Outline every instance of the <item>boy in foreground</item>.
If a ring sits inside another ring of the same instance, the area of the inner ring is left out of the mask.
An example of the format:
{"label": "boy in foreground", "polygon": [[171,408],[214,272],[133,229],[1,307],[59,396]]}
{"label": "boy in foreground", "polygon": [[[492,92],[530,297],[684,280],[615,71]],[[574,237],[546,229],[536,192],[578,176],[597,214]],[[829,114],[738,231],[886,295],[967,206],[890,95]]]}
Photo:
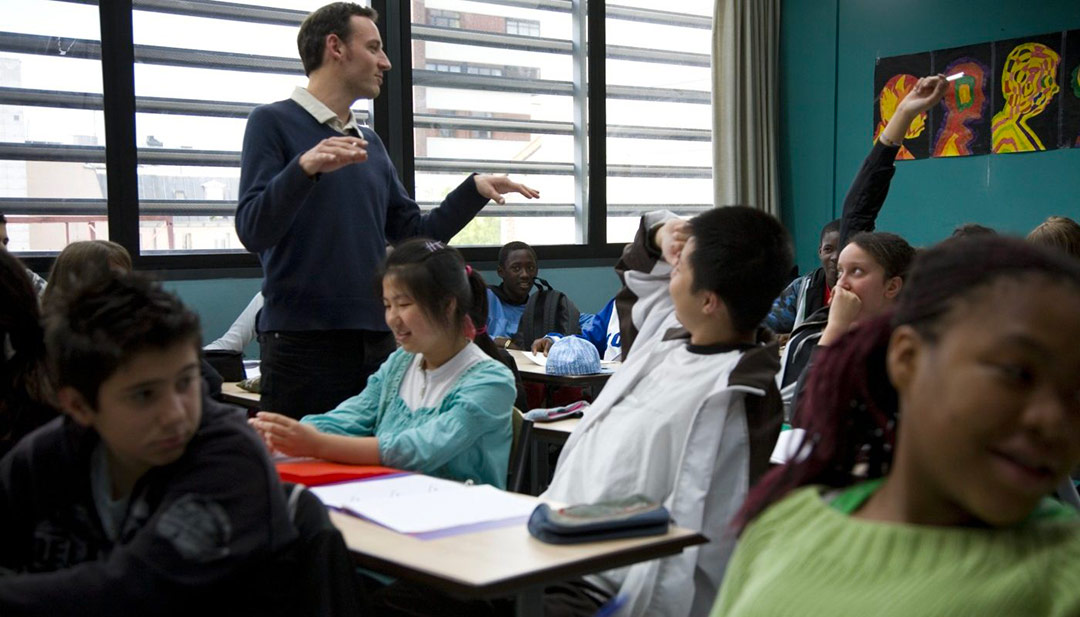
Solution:
{"label": "boy in foreground", "polygon": [[287,614],[295,587],[291,553],[297,534],[288,517],[281,486],[260,442],[238,413],[205,397],[199,372],[199,318],[155,284],[135,274],[121,274],[76,291],[53,307],[46,319],[46,342],[60,405],[65,415],[26,437],[0,463],[0,615]]}

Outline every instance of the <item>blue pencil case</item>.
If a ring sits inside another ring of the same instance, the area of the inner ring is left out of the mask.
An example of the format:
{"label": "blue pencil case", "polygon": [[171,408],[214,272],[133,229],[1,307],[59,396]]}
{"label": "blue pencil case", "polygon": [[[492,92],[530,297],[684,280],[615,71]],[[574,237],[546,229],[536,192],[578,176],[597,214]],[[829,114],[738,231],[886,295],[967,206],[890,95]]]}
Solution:
{"label": "blue pencil case", "polygon": [[529,533],[541,541],[556,544],[568,544],[665,534],[670,526],[670,514],[666,508],[640,495],[636,495],[622,500],[576,505],[556,509],[541,503],[533,512],[528,523]]}

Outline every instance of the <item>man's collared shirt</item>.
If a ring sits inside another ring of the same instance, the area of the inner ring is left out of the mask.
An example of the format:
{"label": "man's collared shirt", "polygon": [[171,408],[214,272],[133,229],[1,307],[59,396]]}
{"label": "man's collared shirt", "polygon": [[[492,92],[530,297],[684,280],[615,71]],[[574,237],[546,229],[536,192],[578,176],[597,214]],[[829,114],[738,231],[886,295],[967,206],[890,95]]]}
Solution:
{"label": "man's collared shirt", "polygon": [[350,109],[348,122],[343,123],[337,115],[321,101],[304,88],[297,86],[290,98],[315,118],[320,124],[324,124],[344,135],[350,135],[363,136],[361,132],[354,113]]}

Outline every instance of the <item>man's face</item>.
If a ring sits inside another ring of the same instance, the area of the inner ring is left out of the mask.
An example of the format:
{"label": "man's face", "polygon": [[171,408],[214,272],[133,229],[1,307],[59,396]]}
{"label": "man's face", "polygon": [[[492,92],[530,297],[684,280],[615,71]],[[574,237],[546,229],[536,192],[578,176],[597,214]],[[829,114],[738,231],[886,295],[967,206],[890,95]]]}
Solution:
{"label": "man's face", "polygon": [[693,291],[694,281],[694,274],[691,259],[696,247],[695,237],[691,237],[684,246],[677,262],[672,270],[669,283],[669,292],[672,299],[676,315],[680,323],[690,331],[694,332],[696,326],[702,319],[701,308],[703,304],[702,297],[703,291]]}
{"label": "man's face", "polygon": [[818,254],[821,265],[825,272],[827,285],[830,289],[836,285],[837,279],[837,258],[839,254],[839,231],[829,231],[822,235],[819,247]]}
{"label": "man's face", "polygon": [[137,479],[152,468],[169,464],[179,459],[199,426],[202,410],[200,366],[196,347],[188,340],[161,350],[150,349],[137,353],[100,385],[96,410],[90,409],[80,396],[72,409],[70,394],[60,396],[66,411],[80,424],[93,428],[106,446],[112,472],[128,478]]}
{"label": "man's face", "polygon": [[532,253],[525,249],[519,249],[510,252],[505,263],[497,267],[497,274],[502,279],[504,290],[516,298],[525,299],[529,294],[538,271],[537,261]]}
{"label": "man's face", "polygon": [[343,80],[356,98],[374,99],[379,95],[383,81],[383,74],[390,69],[391,65],[383,49],[381,37],[375,24],[370,18],[353,15],[350,20],[351,32],[347,40],[342,42],[344,46],[342,60]]}
{"label": "man's face", "polygon": [[9,242],[9,238],[7,232],[6,223],[0,223],[0,250],[7,250],[7,246]]}

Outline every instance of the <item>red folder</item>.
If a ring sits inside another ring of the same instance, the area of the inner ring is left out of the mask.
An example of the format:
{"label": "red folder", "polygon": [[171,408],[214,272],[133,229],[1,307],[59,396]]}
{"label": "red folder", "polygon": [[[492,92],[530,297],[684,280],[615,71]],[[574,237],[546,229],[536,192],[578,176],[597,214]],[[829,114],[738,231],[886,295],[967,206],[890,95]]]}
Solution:
{"label": "red folder", "polygon": [[311,461],[287,462],[275,463],[281,481],[302,484],[306,486],[316,486],[338,482],[375,477],[402,472],[397,469],[379,466],[349,465],[316,460]]}

